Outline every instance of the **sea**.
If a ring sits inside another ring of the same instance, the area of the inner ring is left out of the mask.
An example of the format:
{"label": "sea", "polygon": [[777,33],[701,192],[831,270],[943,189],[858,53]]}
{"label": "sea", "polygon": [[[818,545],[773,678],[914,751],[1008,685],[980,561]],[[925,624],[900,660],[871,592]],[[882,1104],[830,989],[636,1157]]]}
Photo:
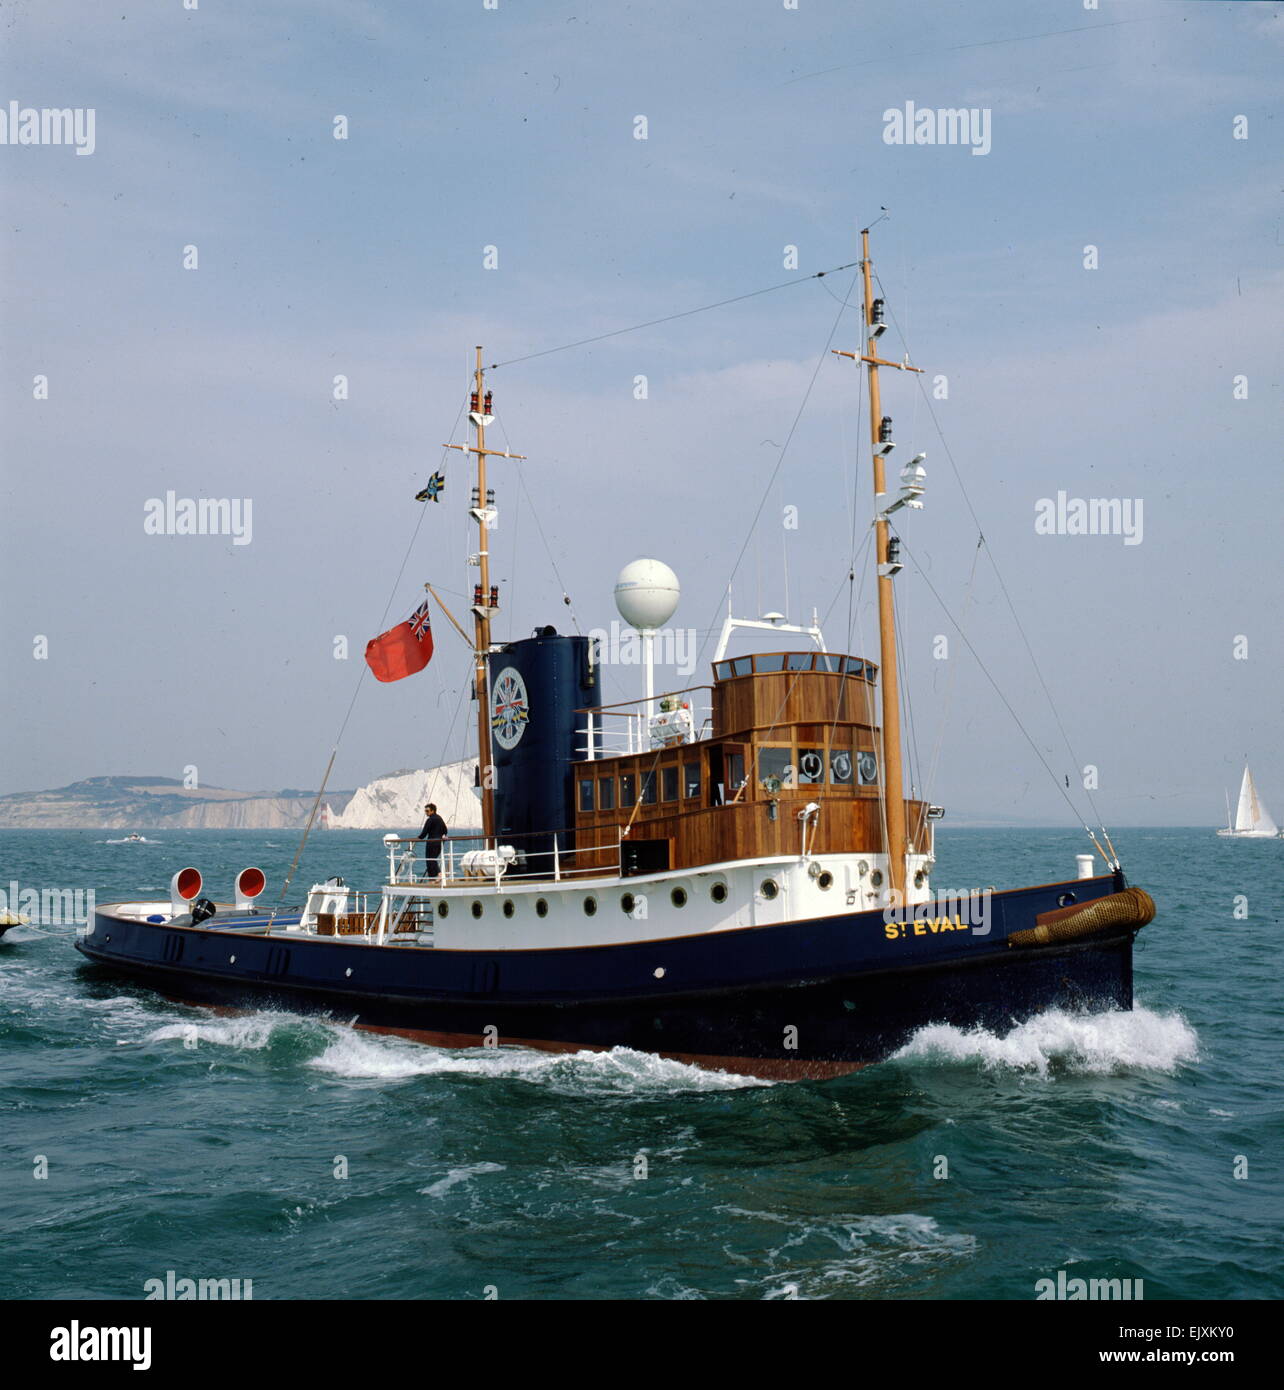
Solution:
{"label": "sea", "polygon": [[[1141,1279],[1146,1299],[1263,1299],[1284,1295],[1284,1122],[1278,1100],[1284,1053],[1281,965],[1284,841],[1228,841],[1205,829],[1128,829],[1114,836],[1130,879],[1153,893],[1159,914],[1136,942],[1136,1009],[1091,1015],[1049,1011],[1002,1034],[930,1025],[890,1060],[838,1081],[772,1083],[710,1072],[626,1050],[558,1056],[511,1048],[451,1051],[351,1030],[325,1019],[267,1010],[229,1017],[181,1005],[82,963],[62,909],[0,939],[0,1251],[0,1298],[140,1299],[152,1279],[237,1279],[253,1299],[1034,1300],[1041,1279]],[[155,831],[129,844],[118,831],[0,832],[0,888],[92,891],[99,902],[165,893],[172,872],[193,863],[220,899],[244,865],[264,868],[273,900],[298,849],[297,832]],[[1073,877],[1084,832],[941,827],[935,882],[953,887],[1013,886]],[[377,886],[384,861],[379,831],[322,831],[311,836],[290,892],[338,872],[355,885]]]}

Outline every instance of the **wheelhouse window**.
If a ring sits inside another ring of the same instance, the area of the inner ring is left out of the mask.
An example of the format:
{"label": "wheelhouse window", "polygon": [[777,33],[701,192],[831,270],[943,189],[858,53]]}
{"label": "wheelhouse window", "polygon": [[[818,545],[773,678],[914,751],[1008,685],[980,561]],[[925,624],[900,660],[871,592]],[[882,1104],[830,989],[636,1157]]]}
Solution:
{"label": "wheelhouse window", "polygon": [[684,762],[682,767],[683,793],[684,798],[699,798],[701,794],[701,767],[698,761]]}
{"label": "wheelhouse window", "polygon": [[732,675],[732,663],[729,661],[723,661],[715,664],[715,676],[718,681],[729,679]]}
{"label": "wheelhouse window", "polygon": [[787,670],[794,672],[808,671],[812,669],[813,654],[808,652],[786,654]]}
{"label": "wheelhouse window", "polygon": [[656,779],[654,771],[647,771],[642,776],[642,791],[641,800],[644,805],[655,804],[657,797]]}
{"label": "wheelhouse window", "polygon": [[777,653],[759,654],[755,660],[755,668],[760,673],[781,672],[784,668],[785,654]]}
{"label": "wheelhouse window", "polygon": [[872,785],[878,783],[878,764],[876,755],[873,751],[861,750],[856,753],[856,766],[860,785]]}
{"label": "wheelhouse window", "polygon": [[725,755],[727,793],[728,799],[732,799],[745,784],[745,765],[743,752],[737,751],[728,751]]}
{"label": "wheelhouse window", "polygon": [[637,800],[636,793],[637,780],[635,774],[629,773],[620,775],[620,805],[625,808],[633,806]]}
{"label": "wheelhouse window", "polygon": [[592,778],[579,779],[578,786],[578,803],[580,812],[592,812],[594,808],[594,782]]}
{"label": "wheelhouse window", "polygon": [[797,779],[800,784],[813,784],[823,782],[825,765],[824,749],[819,747],[800,747],[798,751],[797,770]]}
{"label": "wheelhouse window", "polygon": [[677,765],[666,765],[661,768],[661,800],[666,801],[677,801],[679,794],[679,769]]}
{"label": "wheelhouse window", "polygon": [[843,669],[844,658],[828,653],[818,653],[815,657],[815,670],[838,673]]}
{"label": "wheelhouse window", "polygon": [[762,746],[758,751],[758,780],[760,785],[774,778],[783,786],[793,786],[794,770],[792,759],[792,746]]}
{"label": "wheelhouse window", "polygon": [[615,783],[613,777],[605,777],[598,780],[598,809],[603,810],[613,810],[615,806]]}

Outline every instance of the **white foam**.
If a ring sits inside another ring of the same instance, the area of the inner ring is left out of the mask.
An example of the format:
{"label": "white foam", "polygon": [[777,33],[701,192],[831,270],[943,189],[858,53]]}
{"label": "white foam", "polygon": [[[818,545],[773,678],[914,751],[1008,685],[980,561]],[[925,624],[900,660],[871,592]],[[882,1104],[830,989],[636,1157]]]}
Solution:
{"label": "white foam", "polygon": [[467,1181],[475,1175],[488,1173],[505,1171],[505,1165],[488,1162],[481,1162],[449,1170],[446,1176],[420,1190],[421,1194],[436,1197],[441,1196],[459,1183]]}
{"label": "white foam", "polygon": [[297,1027],[302,1021],[297,1015],[261,1013],[203,1022],[185,1022],[166,1025],[151,1032],[144,1041],[153,1042],[177,1040],[186,1043],[193,1039],[197,1044],[206,1043],[246,1050],[260,1050],[268,1045],[274,1032],[280,1027]]}
{"label": "white foam", "polygon": [[712,1072],[668,1059],[623,1048],[602,1052],[551,1053],[512,1047],[447,1050],[405,1040],[335,1027],[329,1047],[309,1065],[339,1076],[356,1079],[400,1079],[415,1076],[466,1075],[523,1080],[574,1093],[635,1093],[722,1090],[772,1084],[755,1078]]}
{"label": "white foam", "polygon": [[761,1288],[765,1300],[827,1297],[843,1288],[885,1287],[901,1270],[972,1257],[978,1242],[971,1234],[943,1231],[934,1218],[917,1213],[865,1214],[839,1214],[822,1219],[727,1207],[722,1209],[735,1216],[754,1218],[785,1227],[790,1233],[783,1243],[750,1257],[740,1256],[737,1262],[769,1266],[770,1273],[736,1281]]}
{"label": "white foam", "polygon": [[1117,1010],[1089,1015],[1073,1014],[1053,1008],[1019,1025],[1002,1036],[982,1028],[965,1030],[943,1023],[922,1028],[894,1056],[894,1060],[923,1060],[978,1064],[984,1068],[1032,1071],[1045,1077],[1053,1066],[1073,1073],[1108,1074],[1132,1070],[1174,1071],[1181,1063],[1193,1061],[1198,1057],[1198,1036],[1180,1014],[1160,1014],[1139,1006],[1130,1011]]}

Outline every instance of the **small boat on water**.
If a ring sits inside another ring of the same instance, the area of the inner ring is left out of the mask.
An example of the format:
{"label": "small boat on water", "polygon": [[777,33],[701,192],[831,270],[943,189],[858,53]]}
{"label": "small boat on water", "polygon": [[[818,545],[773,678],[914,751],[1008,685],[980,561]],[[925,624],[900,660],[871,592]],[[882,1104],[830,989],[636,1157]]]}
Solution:
{"label": "small boat on water", "polygon": [[1216,831],[1219,836],[1230,838],[1277,838],[1281,833],[1255,786],[1249,767],[1246,763],[1242,778],[1238,801],[1233,819],[1230,813],[1229,796],[1227,800],[1228,825]]}
{"label": "small boat on water", "polygon": [[5,910],[0,912],[0,937],[4,936],[11,927],[29,925],[29,918],[24,913]]}
{"label": "small boat on water", "polygon": [[[77,947],[90,961],[148,981],[170,997],[230,1007],[284,1006],[324,1013],[345,1024],[449,1047],[518,1045],[562,1052],[626,1047],[716,1069],[779,1078],[831,1078],[886,1058],[928,1023],[1005,1030],[1049,1007],[1089,1010],[1132,1008],[1134,937],[1156,911],[1148,894],[1128,883],[1108,835],[1088,831],[1106,869],[1080,854],[1077,876],[997,891],[934,885],[935,827],[944,810],[907,791],[894,593],[902,563],[896,526],[922,506],[925,471],[917,454],[889,494],[885,472],[894,434],[880,404],[880,370],[921,371],[880,354],[885,301],[874,296],[868,230],[862,233],[863,341],[845,356],[867,371],[872,466],[871,567],[879,619],[879,658],[829,649],[818,622],[799,627],[778,616],[727,621],[705,685],[653,695],[649,654],[645,698],[604,705],[600,640],[543,626],[519,641],[494,641],[499,589],[490,580],[490,534],[497,517],[486,464],[522,456],[486,445],[494,411],[479,347],[468,411],[472,443],[451,444],[476,465],[470,515],[477,525],[471,637],[437,600],[470,647],[483,833],[465,854],[448,839],[427,873],[417,841],[386,835],[383,881],[362,892],[335,877],[314,885],[300,908],[267,910],[257,904],[266,880],[257,867],[237,873],[230,904],[202,897],[203,875],[193,866],[174,874],[169,897],[101,905]],[[646,648],[675,611],[679,585],[668,567],[649,560],[627,566],[616,587],[617,605]],[[370,645],[366,661],[381,681],[422,670],[432,653],[426,604]],[[784,638],[773,651],[730,652],[731,639],[745,627]],[[419,500],[436,504],[446,482],[439,472]],[[706,545],[706,522],[690,516],[690,543]],[[853,580],[857,557],[841,554],[841,576]]]}
{"label": "small boat on water", "polygon": [[123,843],[132,843],[145,842],[145,838],[141,833],[134,832],[124,838]]}

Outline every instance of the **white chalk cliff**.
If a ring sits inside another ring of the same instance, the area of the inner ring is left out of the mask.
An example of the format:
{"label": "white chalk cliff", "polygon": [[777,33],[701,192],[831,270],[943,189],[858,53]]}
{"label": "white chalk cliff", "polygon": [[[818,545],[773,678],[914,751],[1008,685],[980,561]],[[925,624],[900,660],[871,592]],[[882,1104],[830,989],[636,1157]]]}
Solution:
{"label": "white chalk cliff", "polygon": [[418,830],[424,821],[424,805],[433,802],[451,830],[479,827],[481,822],[481,801],[474,789],[475,761],[467,760],[428,770],[399,772],[378,778],[356,791],[341,814],[327,806],[323,824],[334,829]]}

